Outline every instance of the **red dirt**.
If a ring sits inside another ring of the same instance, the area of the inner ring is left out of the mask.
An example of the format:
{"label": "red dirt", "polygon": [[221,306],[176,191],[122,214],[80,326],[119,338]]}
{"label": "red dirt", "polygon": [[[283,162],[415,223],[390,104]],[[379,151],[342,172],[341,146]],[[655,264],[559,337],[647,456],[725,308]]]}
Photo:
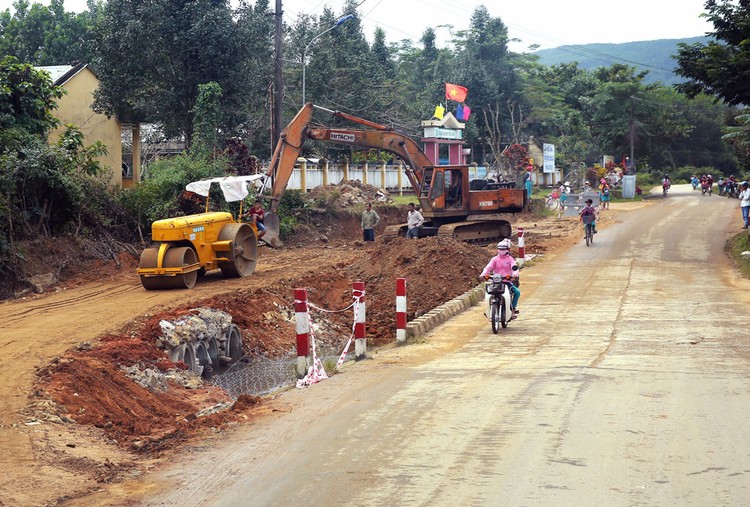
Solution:
{"label": "red dirt", "polygon": [[[407,278],[408,318],[412,319],[465,292],[475,285],[477,276],[491,254],[485,248],[435,237],[419,240],[383,239],[360,249],[357,262],[317,267],[314,273],[289,279],[276,279],[272,286],[261,289],[242,289],[198,300],[157,313],[131,323],[127,332],[103,337],[98,345],[90,350],[72,350],[41,371],[38,392],[43,392],[60,407],[59,415],[103,429],[112,440],[140,451],[159,450],[176,444],[198,427],[190,416],[205,407],[228,399],[214,389],[189,390],[174,385],[166,392],[152,392],[130,380],[120,368],[136,364],[164,371],[174,366],[154,344],[161,331],[158,323],[164,319],[171,320],[197,307],[209,307],[230,313],[242,332],[246,352],[274,357],[284,356],[293,350],[295,328],[291,295],[295,287],[307,287],[309,300],[316,307],[333,310],[344,308],[353,301],[352,282],[360,279],[366,283],[367,324],[368,344],[374,346],[392,342],[395,335],[395,287],[397,277]],[[325,313],[312,310],[313,322],[324,323],[316,337],[320,346],[341,350],[351,333],[353,312]]]}
{"label": "red dirt", "polygon": [[[110,463],[113,442],[122,451],[152,457],[205,433],[208,428],[221,428],[229,422],[247,419],[262,401],[252,396],[240,396],[231,410],[203,417],[195,417],[201,409],[230,400],[224,392],[209,386],[191,390],[171,382],[166,392],[148,390],[131,380],[121,368],[136,365],[165,371],[176,366],[153,344],[161,332],[159,321],[176,318],[197,307],[208,307],[228,312],[241,330],[245,352],[279,358],[293,350],[295,331],[292,292],[295,287],[307,287],[311,304],[327,309],[342,309],[352,302],[352,282],[359,280],[366,282],[368,348],[395,341],[395,278],[406,277],[409,320],[476,286],[478,274],[495,250],[440,238],[411,239],[378,237],[376,243],[361,242],[358,217],[343,210],[339,216],[316,213],[284,250],[265,252],[259,272],[247,279],[235,281],[217,279],[208,274],[193,292],[179,291],[159,295],[146,314],[134,318],[118,331],[101,337],[87,336],[94,346],[74,347],[39,369],[36,387],[14,387],[29,390],[29,405],[25,416],[44,422],[54,415],[78,425],[64,425],[93,451],[100,447],[104,462],[94,466],[90,459],[77,465],[64,461],[79,479],[58,484],[79,494],[104,475],[107,481],[121,480],[124,472],[136,467],[137,458],[118,457],[116,463]],[[353,312],[323,313],[313,309],[311,318],[321,326],[316,336],[321,346],[340,351],[351,334]],[[116,260],[123,269],[113,276],[112,264],[86,263],[83,280],[110,277],[109,283],[121,284],[130,300],[142,293],[134,273],[135,257]],[[539,253],[569,234],[570,227],[563,222],[554,222],[546,233],[527,245],[527,253]],[[37,452],[35,467],[43,466],[52,471],[39,478],[55,477],[61,454],[67,452],[63,444],[61,451]],[[380,228],[397,223],[406,213],[376,206],[383,219]],[[48,431],[45,442],[35,444],[41,449],[52,449],[61,445]],[[41,503],[45,497],[26,492],[14,498]],[[29,314],[45,296],[30,295]],[[81,279],[71,278],[58,287],[75,287]],[[66,312],[65,305],[44,312]],[[97,429],[90,437],[84,428]],[[86,336],[84,329],[75,336]]]}

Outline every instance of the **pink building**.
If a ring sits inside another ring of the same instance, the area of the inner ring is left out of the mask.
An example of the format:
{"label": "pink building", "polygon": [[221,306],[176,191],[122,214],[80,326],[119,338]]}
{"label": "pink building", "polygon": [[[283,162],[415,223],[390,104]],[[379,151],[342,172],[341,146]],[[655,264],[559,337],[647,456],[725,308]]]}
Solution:
{"label": "pink building", "polygon": [[463,131],[465,124],[458,121],[452,113],[446,112],[442,119],[435,118],[420,122],[424,129],[424,136],[421,140],[424,146],[424,152],[434,165],[466,165],[466,160],[469,150],[464,148]]}

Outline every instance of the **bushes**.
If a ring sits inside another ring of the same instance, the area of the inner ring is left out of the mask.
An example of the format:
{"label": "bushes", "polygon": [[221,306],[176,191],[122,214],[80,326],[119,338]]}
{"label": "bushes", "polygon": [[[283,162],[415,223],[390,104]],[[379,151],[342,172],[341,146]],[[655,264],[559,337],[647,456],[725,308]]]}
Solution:
{"label": "bushes", "polygon": [[[223,160],[209,161],[200,158],[181,155],[173,158],[156,161],[148,166],[148,177],[135,188],[122,190],[117,199],[127,211],[131,227],[138,230],[142,234],[144,229],[149,230],[153,221],[170,217],[190,214],[181,208],[179,200],[187,184],[193,181],[224,175],[226,164]],[[221,199],[218,193],[215,199]]]}
{"label": "bushes", "polygon": [[720,173],[715,167],[703,167],[685,166],[676,169],[673,173],[666,173],[670,174],[670,178],[673,183],[690,183],[692,175],[711,174],[713,175],[715,180],[718,180]]}
{"label": "bushes", "polygon": [[32,239],[39,235],[56,235],[71,231],[77,232],[82,226],[98,224],[104,215],[111,214],[111,200],[102,181],[80,171],[75,157],[71,159],[69,150],[49,145],[38,137],[28,137],[17,149],[7,151],[0,156],[0,197],[5,204],[0,229],[8,242],[17,239]]}
{"label": "bushes", "polygon": [[732,259],[739,270],[746,278],[750,278],[750,258],[741,255],[742,252],[750,250],[750,236],[744,231],[729,239],[726,245],[726,249]]}
{"label": "bushes", "polygon": [[21,241],[36,239],[41,236],[85,236],[95,239],[104,237],[130,243],[134,237],[126,222],[126,214],[102,179],[87,174],[78,167],[78,159],[70,156],[70,152],[58,146],[51,146],[37,136],[28,136],[14,149],[7,150],[0,155],[0,275],[4,283],[0,289],[3,295],[18,287],[23,277],[18,265],[23,256],[16,244]]}
{"label": "bushes", "polygon": [[279,231],[281,239],[286,239],[295,232],[295,228],[298,224],[297,216],[302,212],[308,208],[304,195],[300,190],[286,190],[283,195],[279,205],[278,212],[280,222],[279,227]]}

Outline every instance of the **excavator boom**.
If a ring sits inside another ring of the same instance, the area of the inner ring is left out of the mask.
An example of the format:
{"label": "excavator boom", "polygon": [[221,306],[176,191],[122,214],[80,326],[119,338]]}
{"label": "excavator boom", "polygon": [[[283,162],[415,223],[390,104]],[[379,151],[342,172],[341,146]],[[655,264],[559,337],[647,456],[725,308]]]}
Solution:
{"label": "excavator boom", "polygon": [[[279,227],[277,210],[305,141],[309,139],[353,146],[364,149],[372,148],[392,153],[407,163],[406,174],[422,207],[422,214],[431,221],[431,228],[426,228],[426,234],[437,234],[440,227],[446,224],[454,224],[443,228],[454,237],[460,239],[483,239],[508,236],[510,232],[509,222],[498,215],[522,210],[524,203],[524,191],[511,183],[490,183],[483,180],[469,181],[468,166],[435,166],[414,140],[386,126],[345,113],[326,109],[307,102],[282,132],[268,169],[268,176],[273,177],[269,209],[265,221],[267,232],[265,238],[271,244],[277,241]],[[361,129],[337,128],[311,125],[313,112],[316,108],[365,127]]]}

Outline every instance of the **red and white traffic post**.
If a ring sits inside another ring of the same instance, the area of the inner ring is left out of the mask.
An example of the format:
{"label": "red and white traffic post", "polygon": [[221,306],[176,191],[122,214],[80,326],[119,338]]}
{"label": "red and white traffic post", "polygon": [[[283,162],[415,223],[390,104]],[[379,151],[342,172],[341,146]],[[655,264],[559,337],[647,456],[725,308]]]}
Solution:
{"label": "red and white traffic post", "polygon": [[397,344],[404,344],[406,340],[407,306],[406,293],[406,278],[397,278],[396,283],[396,340]]}
{"label": "red and white traffic post", "polygon": [[525,262],[525,240],[523,235],[524,233],[524,229],[520,227],[518,229],[518,258],[522,264]]}
{"label": "red and white traffic post", "polygon": [[306,375],[308,368],[308,362],[307,358],[310,351],[310,344],[309,340],[310,326],[309,312],[307,294],[307,290],[303,288],[294,289],[294,304],[296,323],[297,366],[297,373],[300,378]]}
{"label": "red and white traffic post", "polygon": [[353,282],[353,296],[355,299],[355,322],[354,326],[355,346],[355,360],[365,359],[366,355],[366,330],[365,326],[366,318],[365,289],[365,284],[361,281]]}

